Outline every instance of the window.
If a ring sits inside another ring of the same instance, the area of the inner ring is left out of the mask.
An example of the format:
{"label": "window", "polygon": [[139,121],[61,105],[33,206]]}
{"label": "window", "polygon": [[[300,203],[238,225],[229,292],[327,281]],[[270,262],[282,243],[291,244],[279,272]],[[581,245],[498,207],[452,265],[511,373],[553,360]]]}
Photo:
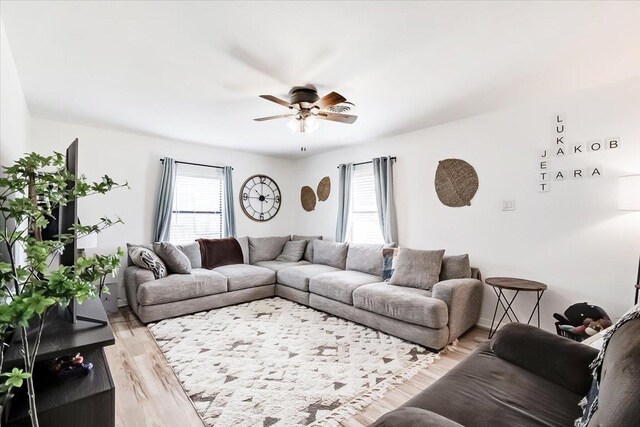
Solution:
{"label": "window", "polygon": [[384,239],[382,235],[378,218],[373,171],[371,163],[355,166],[353,171],[352,184],[350,224],[348,232],[348,241],[356,243],[384,243]]}
{"label": "window", "polygon": [[223,223],[222,211],[223,203],[223,169],[183,164],[178,164],[177,168],[175,188],[170,231],[170,241],[175,244],[189,243],[199,238],[221,238]]}

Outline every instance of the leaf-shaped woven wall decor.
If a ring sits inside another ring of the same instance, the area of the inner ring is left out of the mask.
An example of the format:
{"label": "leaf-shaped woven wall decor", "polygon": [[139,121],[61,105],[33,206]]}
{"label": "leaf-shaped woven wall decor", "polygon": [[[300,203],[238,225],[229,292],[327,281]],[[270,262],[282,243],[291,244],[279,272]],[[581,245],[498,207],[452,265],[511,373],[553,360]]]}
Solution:
{"label": "leaf-shaped woven wall decor", "polygon": [[319,201],[326,201],[329,197],[331,190],[331,181],[329,176],[325,176],[325,177],[321,179],[318,185],[317,190],[317,194]]}
{"label": "leaf-shaped woven wall decor", "polygon": [[316,197],[315,193],[311,187],[307,186],[303,186],[301,189],[300,200],[301,198],[301,204],[304,210],[309,212],[314,210],[316,205]]}
{"label": "leaf-shaped woven wall decor", "polygon": [[455,207],[470,206],[470,202],[477,191],[479,186],[478,176],[474,168],[468,163],[463,160],[457,159],[446,159],[440,161],[436,171],[435,180],[435,190],[440,201],[445,205],[451,207]]}

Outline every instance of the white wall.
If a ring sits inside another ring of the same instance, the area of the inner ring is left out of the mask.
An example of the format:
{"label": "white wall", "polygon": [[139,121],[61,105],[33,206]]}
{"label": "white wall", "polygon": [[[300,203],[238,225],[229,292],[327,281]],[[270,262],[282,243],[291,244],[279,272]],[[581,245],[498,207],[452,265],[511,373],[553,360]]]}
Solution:
{"label": "white wall", "polygon": [[0,161],[1,165],[7,165],[27,151],[29,136],[29,124],[30,116],[6,34],[3,22],[0,19]]}
{"label": "white wall", "polygon": [[[7,166],[20,157],[28,150],[30,123],[30,116],[20,81],[6,34],[4,24],[0,18],[0,165]],[[3,260],[7,255],[3,244],[0,250],[0,256]],[[22,259],[22,251],[17,251],[15,256],[19,263]]]}
{"label": "white wall", "polygon": [[[617,176],[640,172],[640,77],[616,84],[534,104],[521,106],[418,131],[378,142],[361,145],[308,158],[297,162],[296,192],[303,185],[315,186],[324,175],[332,177],[333,191],[328,201],[318,204],[315,211],[308,213],[297,202],[294,207],[296,233],[305,234],[321,233],[333,239],[335,232],[338,176],[336,167],[339,163],[365,160],[382,155],[395,155],[398,159],[395,170],[395,185],[400,245],[428,249],[445,248],[449,254],[469,253],[474,266],[479,267],[485,277],[501,275],[529,278],[547,283],[550,288],[542,300],[544,327],[553,328],[552,312],[562,312],[571,302],[586,301],[602,306],[613,316],[618,316],[631,305],[640,249],[640,213],[617,211]],[[621,150],[585,154],[551,161],[552,169],[595,165],[604,166],[603,178],[553,183],[550,193],[537,193],[537,150],[550,146],[552,139],[552,121],[554,113],[565,113],[568,143],[608,137],[620,137],[622,142]],[[479,189],[470,207],[450,208],[441,204],[436,195],[433,182],[438,161],[447,158],[461,158],[473,165],[479,176]],[[481,325],[490,323],[496,298],[487,286],[484,297]],[[522,315],[533,303],[532,296],[521,294],[515,311]],[[516,199],[516,211],[501,212],[502,199]]]}
{"label": "white wall", "polygon": [[79,138],[79,168],[89,179],[96,180],[106,173],[118,182],[128,181],[131,190],[120,189],[103,196],[98,195],[79,201],[79,219],[84,223],[97,222],[102,215],[120,216],[125,223],[105,231],[99,237],[97,251],[102,253],[113,251],[119,246],[124,248],[127,242],[133,243],[150,242],[152,237],[152,220],[161,169],[160,158],[166,156],[185,161],[217,165],[230,165],[234,167],[234,193],[238,192],[245,179],[254,174],[265,174],[277,181],[283,195],[281,209],[274,219],[263,223],[252,221],[242,213],[237,197],[235,206],[238,235],[262,236],[291,234],[293,221],[292,208],[295,191],[292,164],[287,160],[241,152],[102,129],[34,118],[32,122],[32,150],[42,153],[57,151],[63,152],[75,138]]}

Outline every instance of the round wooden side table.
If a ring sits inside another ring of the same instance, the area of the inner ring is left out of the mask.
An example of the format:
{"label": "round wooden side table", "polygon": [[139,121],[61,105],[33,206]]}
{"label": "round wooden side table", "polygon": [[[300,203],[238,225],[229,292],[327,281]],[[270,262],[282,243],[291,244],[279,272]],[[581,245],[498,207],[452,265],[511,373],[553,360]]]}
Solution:
{"label": "round wooden side table", "polygon": [[[527,322],[528,325],[537,311],[537,326],[540,327],[540,302],[543,295],[547,288],[547,285],[542,283],[525,279],[505,277],[492,277],[485,279],[485,283],[492,288],[497,297],[496,307],[495,308],[489,333],[489,339],[491,339],[506,316],[512,322],[520,322],[512,307],[513,303],[520,292],[536,292],[536,303]],[[504,311],[498,322],[494,325],[499,306],[502,306]],[[503,291],[508,290],[515,291],[510,300]]]}

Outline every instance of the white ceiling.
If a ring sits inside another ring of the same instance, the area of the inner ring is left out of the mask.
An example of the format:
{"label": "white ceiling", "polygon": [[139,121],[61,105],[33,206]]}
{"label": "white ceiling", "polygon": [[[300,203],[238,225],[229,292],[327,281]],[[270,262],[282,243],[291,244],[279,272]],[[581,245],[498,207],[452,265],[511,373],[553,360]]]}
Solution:
{"label": "white ceiling", "polygon": [[[640,3],[584,2],[233,2],[20,2],[2,1],[1,14],[30,110],[34,116],[81,123],[180,140],[290,157],[313,154],[346,145],[370,141],[479,114],[538,97],[577,90],[640,75]],[[322,95],[334,89],[355,103],[359,119],[353,126],[323,121],[315,135],[290,134],[285,120],[257,123],[251,118],[286,113],[284,108],[257,97],[262,94],[285,96],[292,85],[314,83]],[[299,153],[300,145],[308,146],[307,153]]]}

